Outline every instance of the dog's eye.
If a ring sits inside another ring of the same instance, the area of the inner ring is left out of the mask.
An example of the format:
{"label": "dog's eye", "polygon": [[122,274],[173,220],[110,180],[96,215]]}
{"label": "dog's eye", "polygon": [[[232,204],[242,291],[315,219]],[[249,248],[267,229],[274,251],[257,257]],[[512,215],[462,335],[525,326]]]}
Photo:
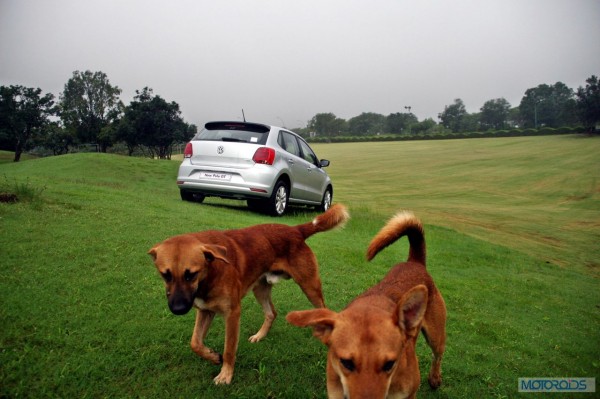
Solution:
{"label": "dog's eye", "polygon": [[195,280],[198,274],[198,272],[192,272],[188,270],[186,270],[184,274],[184,280],[188,282]]}
{"label": "dog's eye", "polygon": [[390,372],[393,368],[395,364],[395,361],[391,360],[384,363],[382,370],[385,372]]}
{"label": "dog's eye", "polygon": [[340,361],[344,368],[351,372],[355,371],[356,368],[354,362],[350,359],[340,359]]}
{"label": "dog's eye", "polygon": [[167,272],[162,272],[161,275],[164,280],[168,283],[172,281],[172,274],[170,270],[165,271]]}

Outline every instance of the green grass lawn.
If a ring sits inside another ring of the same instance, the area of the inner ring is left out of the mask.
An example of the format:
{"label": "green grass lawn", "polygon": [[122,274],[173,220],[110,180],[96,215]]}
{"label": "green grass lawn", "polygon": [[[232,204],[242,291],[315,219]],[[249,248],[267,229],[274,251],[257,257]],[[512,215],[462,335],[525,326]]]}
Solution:
{"label": "green grass lawn", "polygon": [[[0,165],[1,165],[5,163],[10,163],[14,162],[14,156],[15,156],[13,152],[0,151]],[[35,159],[36,157],[30,155],[25,153],[23,153],[21,157],[21,161],[23,161],[31,159]]]}
{"label": "green grass lawn", "polygon": [[[430,352],[421,338],[418,350],[423,381],[418,397],[432,398],[516,397],[518,377],[600,377],[600,291],[599,276],[600,201],[600,137],[552,136],[547,137],[452,140],[446,141],[315,145],[316,154],[333,162],[329,170],[335,185],[334,201],[348,204],[352,217],[345,229],[318,234],[307,240],[319,259],[326,303],[334,310],[341,310],[351,299],[378,281],[392,265],[406,258],[408,244],[405,239],[386,249],[370,264],[364,260],[368,242],[389,217],[399,209],[411,209],[425,222],[429,268],[448,305],[448,344],[443,366],[444,383],[438,391],[431,391],[426,382]],[[220,369],[198,358],[188,347],[195,315],[174,316],[168,310],[161,280],[146,252],[153,244],[175,234],[206,229],[227,229],[275,221],[288,224],[304,223],[316,216],[311,210],[297,209],[278,220],[248,211],[243,202],[207,199],[203,205],[181,202],[174,180],[179,163],[100,154],[78,154],[0,164],[0,192],[18,192],[22,202],[0,205],[0,322],[0,397],[289,398],[325,398],[326,348],[311,336],[310,330],[293,327],[283,320],[288,311],[311,307],[295,283],[285,281],[274,288],[274,302],[280,316],[266,340],[254,345],[246,341],[262,324],[262,313],[251,294],[243,303],[240,346],[232,385],[214,387],[212,379]],[[222,319],[217,318],[206,343],[222,352],[224,328]]]}
{"label": "green grass lawn", "polygon": [[584,136],[549,136],[494,139],[431,141],[419,141],[407,143],[383,143],[320,145],[314,147],[320,157],[334,160],[329,170],[336,183],[336,200],[359,206],[365,204],[383,213],[389,213],[401,208],[412,209],[427,222],[457,230],[471,236],[519,250],[556,264],[579,268],[597,274],[600,268],[600,234],[600,138]]}

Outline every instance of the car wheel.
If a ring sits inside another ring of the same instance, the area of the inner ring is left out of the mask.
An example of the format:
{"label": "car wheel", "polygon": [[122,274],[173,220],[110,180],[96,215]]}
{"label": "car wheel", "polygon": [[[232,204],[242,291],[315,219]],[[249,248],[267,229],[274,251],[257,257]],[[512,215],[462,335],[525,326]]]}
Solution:
{"label": "car wheel", "polygon": [[332,202],[332,193],[331,188],[327,188],[323,196],[321,204],[317,208],[319,211],[324,212],[328,210],[331,206]]}
{"label": "car wheel", "polygon": [[182,200],[191,202],[195,202],[202,203],[205,198],[206,197],[202,194],[196,193],[184,190],[180,190],[180,195]]}
{"label": "car wheel", "polygon": [[284,214],[287,208],[288,198],[288,188],[285,182],[280,180],[276,184],[270,199],[268,203],[268,211],[271,215],[276,216],[280,216]]}

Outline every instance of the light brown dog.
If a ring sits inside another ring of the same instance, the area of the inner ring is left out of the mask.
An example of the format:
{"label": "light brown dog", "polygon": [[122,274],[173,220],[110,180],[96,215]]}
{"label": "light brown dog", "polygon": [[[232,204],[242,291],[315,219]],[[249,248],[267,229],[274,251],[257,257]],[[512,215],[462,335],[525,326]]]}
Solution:
{"label": "light brown dog", "polygon": [[410,243],[408,260],[395,266],[380,283],[374,286],[355,299],[340,314],[325,308],[290,312],[286,318],[292,324],[302,327],[312,326],[314,335],[329,347],[327,367],[327,389],[329,398],[357,399],[362,398],[414,398],[420,384],[420,374],[415,348],[418,335],[421,330],[434,354],[429,379],[430,387],[437,388],[441,383],[441,362],[445,347],[445,337],[446,307],[443,299],[425,268],[426,248],[422,223],[410,212],[398,213],[374,238],[367,251],[367,259],[371,260],[377,253],[406,234]]}
{"label": "light brown dog", "polygon": [[[216,384],[229,384],[232,378],[239,336],[239,328],[242,298],[251,289],[264,311],[264,321],[259,331],[248,339],[252,342],[258,342],[267,334],[276,316],[271,297],[272,284],[281,279],[292,278],[301,288],[314,307],[325,307],[316,257],[304,240],[316,233],[326,231],[343,224],[349,217],[345,207],[337,203],[311,222],[295,226],[279,224],[266,224],[235,230],[219,231],[213,230],[176,236],[157,244],[148,252],[154,260],[155,265],[165,282],[169,308],[176,315],[186,314],[193,306],[197,308],[196,322],[191,341],[192,350],[201,357],[217,364],[223,363],[220,373],[213,379]],[[223,356],[206,347],[204,341],[211,323],[216,314],[224,315],[226,332]]]}

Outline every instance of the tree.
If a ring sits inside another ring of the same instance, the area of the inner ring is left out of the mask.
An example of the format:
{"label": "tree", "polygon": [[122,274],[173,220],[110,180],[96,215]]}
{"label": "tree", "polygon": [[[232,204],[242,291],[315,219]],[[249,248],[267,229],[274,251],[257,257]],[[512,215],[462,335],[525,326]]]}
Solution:
{"label": "tree", "polygon": [[574,123],[576,115],[575,110],[576,103],[575,103],[573,90],[569,88],[562,82],[558,82],[553,85],[541,84],[534,88],[527,89],[523,98],[519,106],[519,110],[524,127],[532,127],[537,128],[542,126],[555,127],[570,125]]}
{"label": "tree", "polygon": [[495,129],[497,130],[505,128],[508,123],[509,116],[511,107],[509,102],[503,98],[494,99],[486,101],[480,110],[481,112],[479,120],[482,130]]}
{"label": "tree", "polygon": [[351,135],[355,136],[368,135],[375,135],[383,132],[385,128],[385,116],[375,113],[370,112],[368,113],[362,113],[361,115],[351,118],[348,122],[348,129]]}
{"label": "tree", "polygon": [[342,119],[338,118],[332,113],[319,113],[314,116],[308,123],[308,127],[310,131],[314,132],[318,135],[323,136],[336,136],[342,134],[346,129],[346,121]]}
{"label": "tree", "polygon": [[75,144],[75,139],[72,133],[67,130],[56,121],[52,121],[45,128],[45,133],[39,142],[41,146],[52,151],[53,155],[59,155],[67,153],[70,151],[70,147]]}
{"label": "tree", "polygon": [[173,102],[169,103],[158,95],[154,95],[152,89],[145,87],[141,92],[137,91],[133,101],[125,109],[123,118],[116,126],[116,138],[125,142],[130,156],[138,145],[144,145],[149,151],[151,156],[163,159],[170,159],[172,151],[172,145],[177,142],[184,142],[190,140],[196,132],[196,126],[186,124],[180,116],[179,104]]}
{"label": "tree", "polygon": [[412,127],[418,123],[418,119],[414,114],[410,113],[392,113],[386,117],[385,126],[385,130],[387,133],[398,134],[405,132],[410,132]]}
{"label": "tree", "polygon": [[38,88],[28,88],[18,85],[16,86],[12,85],[8,87],[4,86],[0,87],[0,134],[4,137],[4,141],[9,145],[14,152],[14,162],[19,162],[22,153],[31,142],[34,136],[42,134],[44,128],[49,122],[49,116],[53,115],[55,111],[54,106],[54,95],[48,93],[42,96],[42,91]]}
{"label": "tree", "polygon": [[433,131],[433,130],[437,125],[437,124],[432,118],[428,118],[424,120],[411,125],[411,132],[414,134],[425,133]]}
{"label": "tree", "polygon": [[593,130],[600,122],[600,81],[597,76],[593,75],[586,80],[586,88],[580,86],[577,90],[576,97],[577,111],[579,118],[586,128]]}
{"label": "tree", "polygon": [[438,115],[439,120],[440,119],[443,126],[449,129],[453,132],[457,132],[464,131],[465,119],[468,114],[465,106],[462,100],[459,98],[455,99],[453,104],[445,106],[444,111]]}
{"label": "tree", "polygon": [[518,107],[514,107],[509,110],[508,121],[507,119],[508,126],[512,128],[517,127],[520,125],[521,121],[520,115]]}
{"label": "tree", "polygon": [[461,125],[460,130],[462,132],[474,132],[480,130],[480,117],[481,113],[468,113],[464,115],[461,121]]}
{"label": "tree", "polygon": [[116,86],[112,86],[104,72],[92,72],[88,70],[84,72],[74,71],[72,78],[68,80],[60,97],[61,118],[65,127],[76,132],[78,139],[84,143],[96,143],[100,145],[101,152],[105,152],[112,143],[106,140],[106,136],[101,136],[102,129],[106,127],[119,116],[122,105],[119,99],[122,90]]}

